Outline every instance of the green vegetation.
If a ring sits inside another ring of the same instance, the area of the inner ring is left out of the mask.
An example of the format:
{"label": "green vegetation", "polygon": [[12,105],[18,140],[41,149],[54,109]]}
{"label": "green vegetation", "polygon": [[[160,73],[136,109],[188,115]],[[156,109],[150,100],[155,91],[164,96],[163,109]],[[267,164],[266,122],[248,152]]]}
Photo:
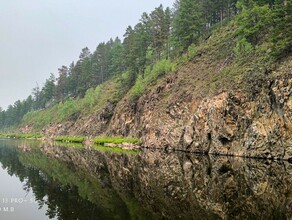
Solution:
{"label": "green vegetation", "polygon": [[53,139],[56,141],[63,142],[78,143],[83,143],[83,141],[87,138],[83,137],[78,137],[64,136],[60,136]]}
{"label": "green vegetation", "polygon": [[246,38],[243,38],[238,40],[235,49],[234,47],[234,52],[237,57],[245,57],[249,55],[254,49],[251,43],[248,42]]}
{"label": "green vegetation", "polygon": [[84,144],[80,142],[81,143],[77,142],[68,142],[60,141],[56,141],[55,146],[60,147],[76,148],[85,148],[85,145]]}
{"label": "green vegetation", "polygon": [[176,64],[166,59],[162,59],[152,66],[147,66],[144,75],[144,79],[143,76],[138,76],[134,85],[131,89],[130,91],[130,95],[133,100],[134,100],[140,97],[145,91],[150,84],[156,82],[157,79],[162,76],[175,70]]}
{"label": "green vegetation", "polygon": [[[139,152],[136,150],[131,150],[123,149],[119,147],[112,147],[102,146],[106,143],[120,144],[125,143],[142,144],[140,143],[142,142],[137,139],[133,138],[111,137],[102,137],[98,138],[95,138],[93,141],[95,145],[93,146],[94,148],[95,149],[103,151],[107,151],[117,153],[123,153],[136,154]],[[85,141],[85,137],[75,137],[65,136],[62,136],[54,138],[54,140],[60,143],[62,143],[62,146],[69,147],[85,148],[83,147],[85,146],[81,144]]]}
{"label": "green vegetation", "polygon": [[0,134],[0,138],[9,138],[24,139],[38,139],[43,137],[43,135],[39,134]]}
{"label": "green vegetation", "polygon": [[99,137],[97,138],[96,138],[92,141],[96,144],[100,144],[111,143],[116,144],[129,143],[136,144],[140,145],[141,143],[142,142],[138,139],[134,138],[115,137]]}
{"label": "green vegetation", "polygon": [[[80,137],[79,138],[75,137],[58,137],[53,140],[57,141],[57,146],[67,147],[72,148],[83,148],[86,146],[81,143],[84,141],[80,141],[84,138]],[[101,145],[101,144],[108,143],[113,143],[111,142],[107,142],[107,141],[102,143],[93,145],[93,148],[100,151],[104,151],[108,152],[117,153],[130,154],[135,155],[139,153],[139,150],[135,150],[123,149],[119,147],[109,147]],[[122,143],[124,142],[116,141],[118,142],[114,144]],[[113,140],[113,138],[108,138],[108,140]],[[130,143],[130,141],[127,141],[127,143]],[[134,140],[135,139],[131,140],[134,141]],[[129,139],[124,139],[127,140]]]}
{"label": "green vegetation", "polygon": [[122,80],[127,77],[126,73],[118,77],[115,77],[114,79],[96,87],[95,89],[91,88],[92,89],[87,90],[86,95],[81,99],[70,99],[62,103],[57,104],[46,109],[45,110],[29,112],[23,117],[22,124],[29,125],[33,125],[34,128],[38,129],[42,128],[50,123],[60,123],[64,121],[77,119],[81,114],[90,114],[94,111],[103,108],[108,102],[115,103],[121,98],[122,94],[121,95]]}
{"label": "green vegetation", "polygon": [[117,147],[108,147],[100,145],[93,145],[94,149],[102,151],[110,152],[115,153],[120,153],[124,154],[137,155],[139,152],[139,150],[128,150]]}
{"label": "green vegetation", "polygon": [[[143,13],[140,20],[134,27],[130,26],[126,28],[123,41],[118,38],[99,43],[95,51],[91,52],[87,47],[82,48],[78,61],[71,63],[68,67],[64,65],[58,69],[58,78],[51,74],[42,87],[34,88],[32,94],[22,101],[18,100],[6,110],[0,109],[0,130],[17,127],[23,125],[28,125],[38,130],[52,123],[60,123],[65,121],[74,120],[101,110],[109,103],[114,106],[125,96],[131,101],[135,101],[144,94],[162,77],[203,54],[209,55],[210,60],[205,62],[205,69],[223,58],[226,62],[217,74],[206,71],[204,76],[194,75],[180,83],[194,93],[196,88],[201,88],[201,93],[223,89],[223,84],[227,89],[238,83],[252,86],[252,82],[263,78],[262,69],[267,69],[291,54],[292,48],[292,5],[291,0],[262,0],[258,1],[250,0],[176,0],[173,9],[165,8],[161,5],[149,13]],[[211,83],[200,80],[194,80],[198,78],[211,80]],[[109,112],[108,119],[113,115]]]}
{"label": "green vegetation", "polygon": [[292,16],[292,1],[290,0],[283,1],[277,0],[272,15],[272,33],[270,37],[270,39],[273,44],[273,56],[277,58],[278,57],[282,58],[291,54],[292,50]]}
{"label": "green vegetation", "polygon": [[270,25],[271,19],[271,10],[268,5],[259,5],[255,2],[251,2],[251,3],[247,5],[243,3],[239,4],[240,7],[242,11],[241,12],[237,17],[236,19],[238,26],[239,24],[238,34],[240,38],[241,39],[245,39],[253,45],[257,45],[262,37],[266,34],[270,27],[266,25]]}

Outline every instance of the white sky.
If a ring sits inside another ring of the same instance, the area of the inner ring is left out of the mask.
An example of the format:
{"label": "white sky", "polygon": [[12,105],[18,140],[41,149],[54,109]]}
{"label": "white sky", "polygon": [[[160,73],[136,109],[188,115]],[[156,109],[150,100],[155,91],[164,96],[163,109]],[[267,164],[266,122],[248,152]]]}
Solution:
{"label": "white sky", "polygon": [[68,65],[73,61],[77,60],[82,48],[87,46],[93,52],[99,43],[118,36],[122,38],[127,26],[137,24],[143,12],[149,13],[161,4],[165,7],[172,7],[174,0],[146,0],[142,1],[134,0],[107,0],[103,1],[99,0],[0,0],[0,107],[6,109],[9,104],[13,104],[17,100],[21,100],[25,99],[30,95],[32,90],[37,84],[41,87],[52,72],[57,76],[57,69],[63,65]]}

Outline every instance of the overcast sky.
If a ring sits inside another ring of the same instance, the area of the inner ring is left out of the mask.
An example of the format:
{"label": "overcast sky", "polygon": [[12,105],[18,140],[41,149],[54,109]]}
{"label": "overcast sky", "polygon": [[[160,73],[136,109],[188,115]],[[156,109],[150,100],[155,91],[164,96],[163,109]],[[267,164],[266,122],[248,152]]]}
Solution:
{"label": "overcast sky", "polygon": [[27,98],[31,93],[33,88],[38,84],[41,88],[46,80],[52,72],[57,76],[57,69],[63,65],[68,65],[73,61],[77,60],[82,48],[87,46],[93,52],[99,43],[118,36],[122,38],[127,26],[137,24],[143,12],[151,12],[162,3],[164,7],[172,7],[174,0],[146,0],[142,1],[132,0],[50,0],[11,0],[7,1],[1,0],[0,11],[0,107],[6,109],[9,104],[13,104],[17,100],[22,100]]}

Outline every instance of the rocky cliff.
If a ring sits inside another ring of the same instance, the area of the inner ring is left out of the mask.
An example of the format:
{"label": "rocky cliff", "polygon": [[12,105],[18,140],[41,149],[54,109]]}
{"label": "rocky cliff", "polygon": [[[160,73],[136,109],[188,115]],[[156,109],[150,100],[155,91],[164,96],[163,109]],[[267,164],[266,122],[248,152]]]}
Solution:
{"label": "rocky cliff", "polygon": [[90,115],[82,114],[78,117],[66,122],[58,124],[52,124],[44,128],[43,132],[46,136],[65,135],[85,135],[89,137],[101,135],[118,135],[140,137],[145,147],[172,149],[206,153],[255,157],[292,159],[292,60],[291,55],[280,61],[269,62],[269,51],[265,46],[260,50],[240,56],[234,54],[234,48],[236,44],[236,33],[232,27],[228,26],[209,37],[195,52],[180,64],[174,72],[166,74],[150,85],[141,97],[134,99],[128,94],[118,101],[114,102],[110,100],[103,106]]}
{"label": "rocky cliff", "polygon": [[[291,72],[287,71],[269,81],[263,82],[258,86],[262,87],[252,96],[241,90],[222,91],[217,94],[205,97],[195,95],[183,90],[179,92],[179,82],[172,79],[168,79],[162,84],[148,94],[143,96],[136,103],[121,103],[122,107],[118,106],[108,128],[108,133],[116,135],[126,135],[139,136],[146,147],[159,147],[206,153],[271,158],[279,158],[292,159],[292,76]],[[172,94],[168,101],[164,100],[167,94]],[[292,67],[290,61],[288,69]]]}
{"label": "rocky cliff", "polygon": [[[183,67],[175,73],[162,80],[154,86],[145,94],[137,100],[132,101],[126,97],[115,105],[109,102],[104,108],[87,117],[81,117],[77,120],[71,121],[61,124],[49,126],[43,130],[47,136],[62,135],[84,135],[88,136],[107,135],[118,135],[140,137],[145,147],[172,149],[195,152],[230,155],[292,160],[292,152],[292,60],[283,64],[270,75],[257,81],[252,81],[249,90],[241,88],[239,84],[231,89],[212,91],[206,89],[208,81],[204,82],[204,76],[210,72],[217,73],[216,66],[200,72],[196,68],[196,64],[191,64]],[[188,84],[184,84],[188,78],[198,78],[190,80]],[[195,86],[199,84],[203,87]]]}

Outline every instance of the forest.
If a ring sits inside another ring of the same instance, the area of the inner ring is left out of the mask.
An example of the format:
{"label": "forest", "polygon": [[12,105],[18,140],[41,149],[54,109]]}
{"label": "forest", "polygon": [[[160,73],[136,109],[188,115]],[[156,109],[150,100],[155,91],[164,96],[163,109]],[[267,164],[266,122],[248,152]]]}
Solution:
{"label": "forest", "polygon": [[[119,96],[126,94],[134,85],[139,90],[137,82],[145,77],[145,72],[157,68],[161,65],[162,71],[171,71],[171,60],[175,60],[187,51],[192,46],[209,37],[211,30],[231,20],[235,20],[237,27],[237,43],[233,53],[244,53],[255,48],[264,40],[272,46],[271,60],[275,61],[280,60],[292,52],[292,0],[261,0],[257,1],[251,0],[176,0],[172,8],[165,8],[161,5],[149,13],[144,12],[136,25],[127,27],[122,39],[117,38],[98,43],[95,51],[91,51],[86,47],[81,50],[78,61],[61,66],[56,74],[51,74],[42,86],[33,88],[31,94],[24,100],[19,100],[5,110],[0,108],[0,130],[14,127],[20,124],[26,114],[30,112],[35,112],[78,99],[82,99],[94,89],[99,88],[101,94],[103,87],[98,87],[109,80],[118,77],[120,85]],[[139,91],[132,95],[139,96]]]}

